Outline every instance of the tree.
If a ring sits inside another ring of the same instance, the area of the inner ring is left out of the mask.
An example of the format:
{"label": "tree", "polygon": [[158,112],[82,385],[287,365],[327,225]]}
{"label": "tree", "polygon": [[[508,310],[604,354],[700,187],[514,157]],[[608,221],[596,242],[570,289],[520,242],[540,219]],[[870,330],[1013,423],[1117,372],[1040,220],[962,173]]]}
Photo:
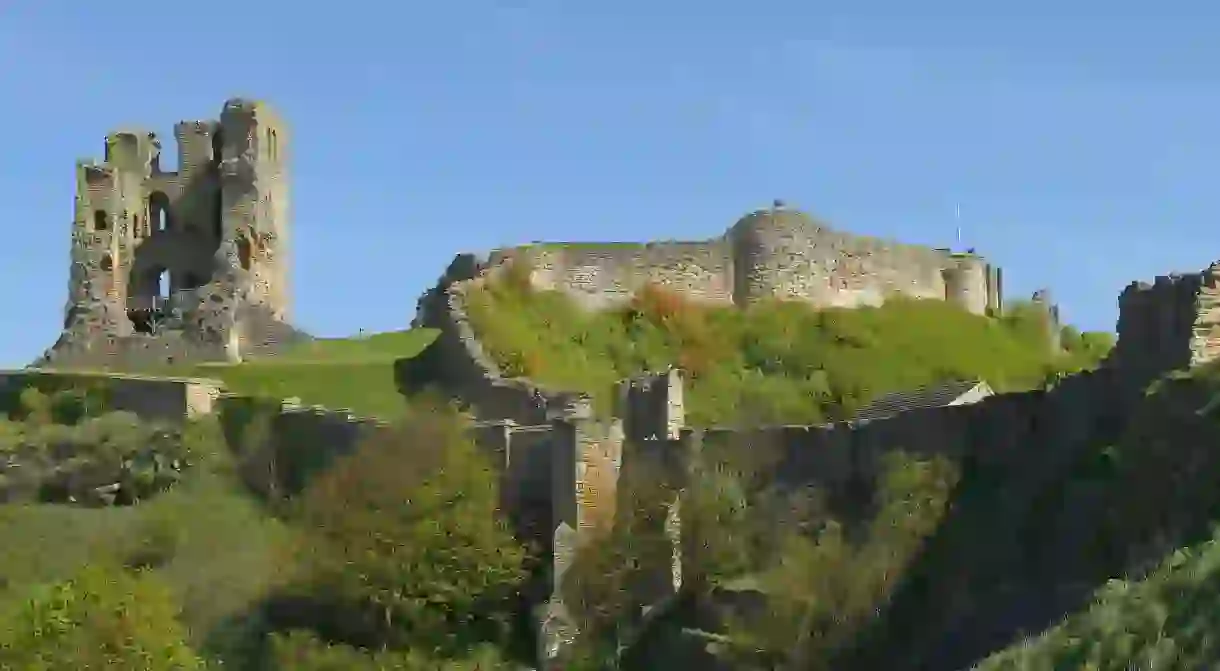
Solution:
{"label": "tree", "polygon": [[185,633],[178,619],[178,606],[170,590],[147,572],[133,572],[97,565],[87,567],[73,578],[42,589],[26,602],[7,609],[0,621],[0,668],[34,671],[75,671],[79,669],[126,671],[137,669],[141,671],[189,671],[202,668],[202,662],[185,643]]}
{"label": "tree", "polygon": [[364,644],[454,652],[478,641],[502,641],[508,632],[508,621],[523,574],[524,548],[514,539],[498,511],[498,474],[467,436],[465,423],[455,411],[434,403],[419,402],[393,428],[379,434],[313,481],[304,493],[299,511],[307,535],[303,581],[310,591],[362,625]]}

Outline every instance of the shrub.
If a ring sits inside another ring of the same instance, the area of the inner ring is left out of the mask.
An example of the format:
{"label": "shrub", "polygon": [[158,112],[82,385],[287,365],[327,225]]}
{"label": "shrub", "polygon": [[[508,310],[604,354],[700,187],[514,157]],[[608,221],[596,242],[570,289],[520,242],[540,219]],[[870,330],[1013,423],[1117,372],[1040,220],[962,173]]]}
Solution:
{"label": "shrub", "polygon": [[184,631],[178,621],[177,606],[170,591],[149,574],[91,565],[71,579],[40,589],[28,602],[9,608],[0,631],[0,668],[36,671],[75,671],[79,669],[156,671],[160,669],[178,671],[202,668],[201,661],[184,642]]}
{"label": "shrub", "polygon": [[307,536],[303,582],[314,595],[353,616],[347,621],[364,623],[372,643],[456,651],[472,640],[502,640],[512,601],[523,574],[524,549],[516,542],[498,513],[498,478],[490,464],[467,437],[462,419],[451,409],[424,405],[413,407],[401,422],[373,439],[312,482],[302,497],[298,518]]}
{"label": "shrub", "polygon": [[[848,524],[830,517],[828,509],[815,508],[802,529],[798,526],[779,536],[777,545],[766,545],[766,551],[752,559],[757,570],[743,582],[767,597],[765,611],[731,619],[737,656],[773,664],[795,664],[795,668],[829,668],[835,654],[848,645],[886,601],[910,561],[941,520],[957,478],[957,468],[942,458],[924,461],[896,452],[885,455],[877,480],[875,513],[859,533],[851,533]],[[774,516],[765,508],[754,511],[756,525]]]}

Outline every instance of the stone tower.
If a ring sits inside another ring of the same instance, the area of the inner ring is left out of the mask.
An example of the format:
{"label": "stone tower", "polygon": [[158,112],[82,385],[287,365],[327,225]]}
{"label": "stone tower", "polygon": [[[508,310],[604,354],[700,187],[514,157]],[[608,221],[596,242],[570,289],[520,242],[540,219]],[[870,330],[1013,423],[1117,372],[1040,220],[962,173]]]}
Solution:
{"label": "stone tower", "polygon": [[290,312],[288,262],[289,197],[287,180],[288,138],[283,122],[266,104],[240,99],[227,100],[218,120],[179,122],[174,128],[179,157],[178,170],[166,169],[160,161],[161,143],[154,132],[127,129],[107,134],[104,162],[78,161],[76,205],[72,228],[71,269],[63,335],[38,363],[44,365],[137,365],[199,360],[235,360],[244,352],[266,350],[303,335],[286,325]]}

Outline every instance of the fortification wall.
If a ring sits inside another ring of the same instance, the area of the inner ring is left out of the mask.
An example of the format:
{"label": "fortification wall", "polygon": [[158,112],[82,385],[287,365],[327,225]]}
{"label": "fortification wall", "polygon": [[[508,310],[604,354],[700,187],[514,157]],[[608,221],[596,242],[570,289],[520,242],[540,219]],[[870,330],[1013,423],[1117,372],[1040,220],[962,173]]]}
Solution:
{"label": "fortification wall", "polygon": [[888,296],[899,294],[917,298],[946,299],[943,269],[953,265],[946,252],[919,246],[902,244],[829,230],[797,212],[782,216],[770,211],[762,211],[746,216],[727,233],[733,244],[736,276],[736,301],[741,304],[772,298],[807,301],[819,306],[853,307],[882,304]]}
{"label": "fortification wall", "polygon": [[510,258],[522,258],[530,264],[532,285],[544,290],[562,290],[594,310],[629,300],[634,293],[651,283],[682,294],[692,301],[729,304],[732,300],[733,282],[732,253],[726,241],[718,239],[695,242],[608,243],[561,243],[530,246],[494,252],[489,259],[490,267]]}
{"label": "fortification wall", "polygon": [[921,460],[942,457],[958,461],[969,459],[978,464],[1001,467],[1015,475],[1026,471],[1056,473],[1056,464],[1071,458],[1073,451],[1102,430],[1110,430],[1121,413],[1109,370],[1074,375],[1052,390],[995,395],[975,403],[912,411],[879,421],[818,426],[783,426],[736,429],[723,428],[684,432],[683,438],[697,454],[744,450],[771,466],[774,482],[792,487],[815,486],[836,490],[855,482],[871,482],[881,471],[882,456],[898,450]]}
{"label": "fortification wall", "polygon": [[1200,273],[1159,275],[1153,283],[1133,282],[1119,296],[1118,339],[1113,356],[1113,364],[1122,368],[1122,377],[1135,386],[1141,386],[1167,371],[1179,370],[1209,362],[1220,356],[1220,263],[1214,263]]}
{"label": "fortification wall", "polygon": [[820,307],[854,307],[879,305],[892,295],[952,301],[979,315],[1001,307],[999,274],[980,257],[829,230],[800,211],[768,209],[751,213],[732,226],[723,236],[706,241],[635,243],[542,243],[494,251],[488,259],[491,267],[511,258],[525,259],[531,267],[531,284],[543,290],[562,290],[593,310],[626,301],[648,283],[664,286],[694,301],[744,305],[766,299],[802,300]]}
{"label": "fortification wall", "polygon": [[420,298],[413,326],[438,329],[439,333],[430,345],[416,357],[399,361],[396,366],[396,375],[401,385],[410,389],[416,381],[438,382],[445,392],[473,408],[477,416],[485,420],[510,419],[523,426],[540,425],[548,422],[547,408],[555,402],[542,387],[529,380],[506,377],[480,343],[466,313],[466,294],[487,281],[488,267],[472,255],[458,255],[435,286]]}
{"label": "fortification wall", "polygon": [[31,386],[39,388],[80,385],[99,385],[104,387],[108,405],[113,410],[131,412],[145,420],[178,423],[212,413],[222,386],[221,381],[204,378],[173,378],[130,375],[86,373],[33,369],[0,372],[0,394],[6,395]]}

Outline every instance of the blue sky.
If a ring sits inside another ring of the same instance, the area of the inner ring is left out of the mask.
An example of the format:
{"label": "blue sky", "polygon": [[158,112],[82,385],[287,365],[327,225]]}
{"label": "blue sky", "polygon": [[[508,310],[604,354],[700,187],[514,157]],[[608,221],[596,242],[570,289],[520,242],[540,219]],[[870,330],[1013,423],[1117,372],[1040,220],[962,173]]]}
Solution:
{"label": "blue sky", "polygon": [[1199,269],[1220,256],[1220,235],[1211,234],[1220,203],[1220,8],[1207,3],[1061,2],[852,2],[677,0],[666,2],[493,1],[292,3],[40,0],[3,3],[0,12],[0,122],[5,132],[0,190],[2,300],[0,365],[25,365],[54,340],[63,317],[75,158],[101,155],[103,135],[113,126],[144,125],[168,137],[176,120],[214,117],[227,96],[244,95],[272,101],[293,126],[295,320],[310,332],[328,336],[405,327],[418,297],[456,252],[545,239],[636,240],[715,236],[748,210],[780,197],[847,230],[942,246],[954,243],[958,207],[964,240],[1004,267],[1009,297],[1049,285],[1068,320],[1088,328],[1112,329],[1118,292],[1131,280]]}

